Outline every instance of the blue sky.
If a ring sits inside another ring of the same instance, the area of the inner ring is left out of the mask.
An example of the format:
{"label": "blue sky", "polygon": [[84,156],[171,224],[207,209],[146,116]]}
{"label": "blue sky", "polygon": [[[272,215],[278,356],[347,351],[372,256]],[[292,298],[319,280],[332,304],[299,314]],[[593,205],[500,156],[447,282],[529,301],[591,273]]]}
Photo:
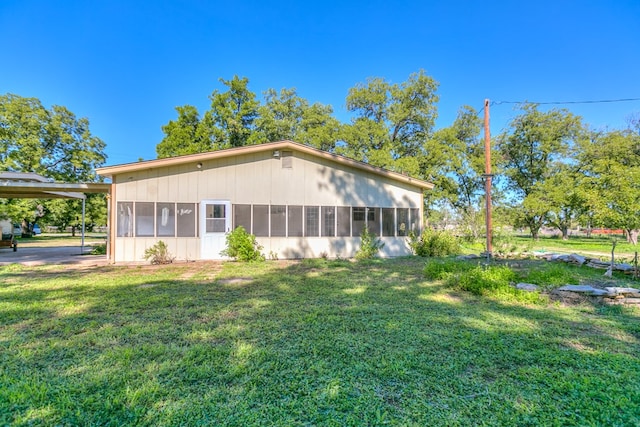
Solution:
{"label": "blue sky", "polygon": [[[295,87],[306,100],[332,105],[339,120],[350,120],[344,106],[348,89],[373,76],[400,83],[422,68],[440,84],[437,127],[450,126],[462,104],[481,108],[486,97],[494,101],[571,101],[640,98],[640,0],[438,1],[252,1],[86,0],[82,1],[6,0],[0,1],[0,92],[38,98],[48,107],[54,104],[67,106],[75,115],[89,118],[92,132],[107,143],[108,165],[156,158],[155,148],[164,136],[160,127],[176,117],[175,106],[192,104],[202,112],[208,109],[211,91],[224,89],[217,79],[237,75],[250,78],[250,89],[260,95],[269,88]],[[630,115],[640,113],[640,102],[565,105],[595,128],[622,128]],[[513,105],[503,104],[491,107],[491,133],[497,135],[514,115]]]}

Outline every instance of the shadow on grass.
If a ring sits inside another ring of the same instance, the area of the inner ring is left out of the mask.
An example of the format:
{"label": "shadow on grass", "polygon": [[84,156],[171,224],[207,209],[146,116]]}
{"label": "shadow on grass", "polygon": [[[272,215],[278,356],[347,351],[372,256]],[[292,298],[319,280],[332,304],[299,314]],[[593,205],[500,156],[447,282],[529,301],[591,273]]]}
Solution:
{"label": "shadow on grass", "polygon": [[0,424],[63,424],[112,422],[119,425],[165,425],[209,423],[219,425],[345,425],[412,424],[427,425],[518,424],[633,424],[640,416],[640,410],[631,403],[640,399],[638,364],[640,329],[637,313],[624,311],[604,315],[590,307],[527,306],[484,299],[448,289],[444,284],[425,280],[422,275],[423,260],[410,258],[364,262],[314,260],[246,265],[228,262],[222,269],[203,263],[150,268],[113,267],[74,271],[35,269],[3,274],[13,282],[9,288],[1,286],[0,343],[3,355],[0,400]]}

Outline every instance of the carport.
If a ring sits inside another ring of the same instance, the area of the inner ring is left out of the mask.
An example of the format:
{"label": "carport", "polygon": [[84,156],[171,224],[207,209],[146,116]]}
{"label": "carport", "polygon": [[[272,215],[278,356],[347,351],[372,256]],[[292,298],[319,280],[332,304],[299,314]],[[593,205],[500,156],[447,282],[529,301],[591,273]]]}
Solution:
{"label": "carport", "polygon": [[[42,176],[35,173],[11,172],[0,172],[0,198],[25,199],[43,199],[66,198],[82,199],[81,251],[81,254],[84,250],[85,236],[85,209],[86,193],[99,193],[110,194],[111,184],[99,183],[66,183],[54,182]],[[110,245],[107,243],[107,257],[108,259]],[[110,215],[108,214],[108,222],[107,226],[109,227],[109,223]],[[110,203],[109,196],[106,203]],[[108,205],[108,213],[111,209]]]}

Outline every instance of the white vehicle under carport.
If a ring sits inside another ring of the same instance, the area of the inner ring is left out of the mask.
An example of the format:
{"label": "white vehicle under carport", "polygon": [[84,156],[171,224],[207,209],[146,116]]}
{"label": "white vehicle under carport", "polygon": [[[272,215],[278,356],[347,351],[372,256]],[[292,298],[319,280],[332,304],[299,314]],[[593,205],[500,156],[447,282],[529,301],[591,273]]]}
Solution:
{"label": "white vehicle under carport", "polygon": [[0,247],[12,247],[14,252],[17,251],[17,242],[14,233],[14,228],[12,222],[7,220],[1,220],[0,225],[2,232],[2,236],[0,242]]}

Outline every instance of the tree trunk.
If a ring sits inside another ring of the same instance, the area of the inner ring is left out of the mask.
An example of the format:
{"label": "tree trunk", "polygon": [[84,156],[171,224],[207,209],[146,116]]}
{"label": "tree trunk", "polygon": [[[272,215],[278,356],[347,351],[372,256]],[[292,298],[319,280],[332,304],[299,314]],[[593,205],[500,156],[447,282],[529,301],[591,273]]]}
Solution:
{"label": "tree trunk", "polygon": [[626,230],[627,232],[627,240],[628,242],[634,244],[632,245],[637,245],[638,241],[638,237],[640,233],[640,230],[636,229],[632,230]]}
{"label": "tree trunk", "polygon": [[562,236],[562,240],[568,240],[568,227],[564,226],[565,227],[561,227]]}
{"label": "tree trunk", "polygon": [[77,236],[76,235],[75,232],[76,234],[76,227],[75,225],[71,226],[72,236],[73,237]]}
{"label": "tree trunk", "polygon": [[535,228],[530,228],[531,235],[533,240],[539,240],[539,229]]}

